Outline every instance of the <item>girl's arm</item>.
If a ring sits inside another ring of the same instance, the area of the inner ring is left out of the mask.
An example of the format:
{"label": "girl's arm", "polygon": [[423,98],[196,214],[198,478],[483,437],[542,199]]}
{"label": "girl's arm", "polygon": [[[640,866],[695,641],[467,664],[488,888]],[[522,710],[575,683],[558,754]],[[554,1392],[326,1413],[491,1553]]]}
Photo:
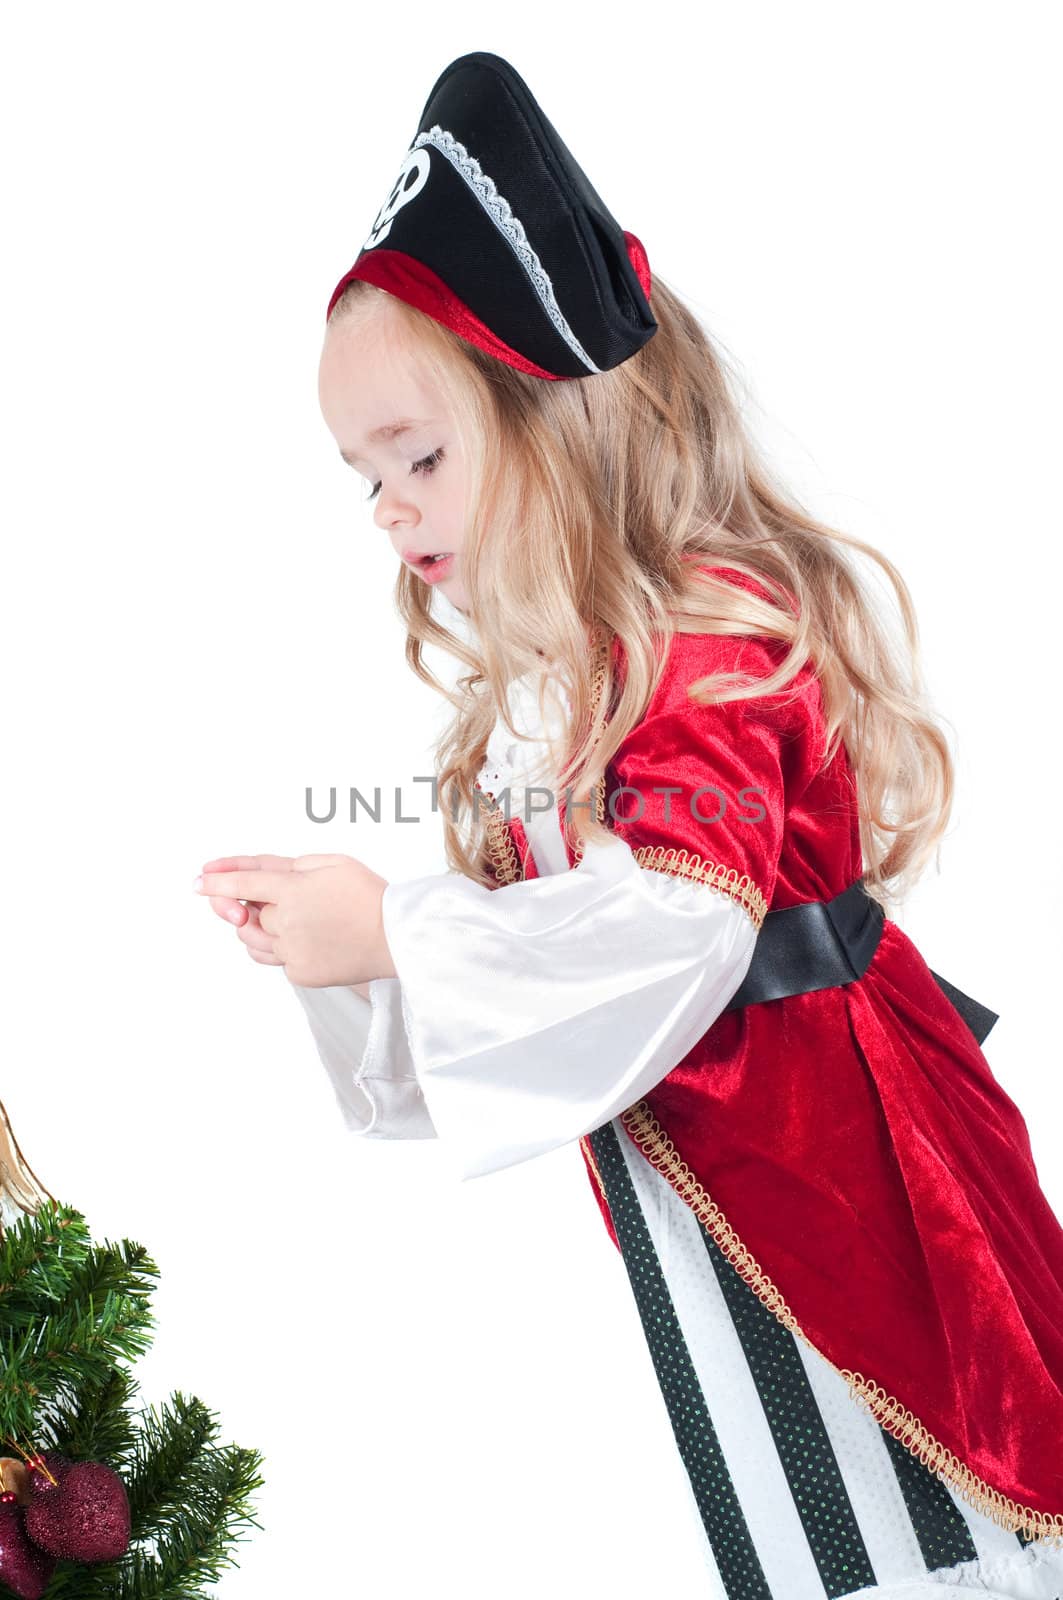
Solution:
{"label": "girl's arm", "polygon": [[368,1131],[401,1138],[407,1126],[430,1126],[451,1153],[460,1177],[477,1176],[534,1157],[592,1131],[646,1094],[679,1063],[719,1016],[746,975],[761,920],[774,892],[788,788],[797,790],[821,727],[815,681],[773,704],[760,700],[709,707],[689,701],[684,685],[711,672],[740,668],[761,676],[776,663],[756,643],[681,634],[672,644],[668,681],[611,765],[629,791],[606,843],[588,846],[578,868],[490,889],[453,872],[388,884],[383,900],[385,929],[397,976],[369,986],[389,985],[385,1049],[367,1064],[359,1053],[367,1022],[340,1028],[333,1049],[346,1049],[344,1072],[383,1104],[384,1093],[397,1096],[396,1120],[390,1125],[379,1110]]}
{"label": "girl's arm", "polygon": [[369,999],[352,988],[298,990],[350,1129],[378,1137],[440,1137],[462,1178],[481,1175],[542,1154],[597,1128],[645,1095],[678,1064],[718,1018],[746,975],[760,923],[774,892],[787,798],[815,768],[822,718],[815,679],[773,698],[708,707],[688,700],[684,685],[710,673],[738,669],[761,676],[777,663],[758,641],[679,634],[671,645],[668,679],[611,764],[626,790],[607,842],[589,846],[576,869],[490,889],[452,871],[388,885],[383,898],[384,925],[397,977],[371,982]]}
{"label": "girl's arm", "polygon": [[751,962],[757,927],[746,905],[721,889],[641,866],[626,841],[589,844],[576,869],[491,890],[455,873],[389,884],[383,896],[385,929],[396,969],[409,1053],[431,1121],[461,1178],[482,1175],[547,1152],[603,1125],[653,1088],[697,1043],[737,990]]}
{"label": "girl's arm", "polygon": [[[437,1133],[410,1043],[423,1021],[459,1060],[433,1065],[432,1104],[456,1102],[461,1125],[451,1145],[461,1145],[462,1129],[478,1121],[490,1146],[487,1172],[566,1142],[623,1110],[653,1086],[704,1033],[740,984],[752,955],[756,924],[740,902],[705,885],[640,866],[629,844],[617,839],[589,849],[575,871],[491,891],[455,874],[438,874],[397,886],[417,916],[404,918],[405,970],[422,969],[412,985],[417,1015],[406,1005],[398,977],[349,986],[295,986],[349,1131],[377,1138],[427,1138]],[[492,1050],[476,1047],[493,1013]],[[588,1057],[572,1068],[568,1053],[579,1041]],[[518,1144],[502,1131],[515,1117],[520,1120]],[[457,935],[458,943],[443,961],[438,948]],[[528,1146],[537,1127],[542,1149]],[[460,1073],[452,1094],[447,1073]],[[522,895],[519,918],[511,897]]]}

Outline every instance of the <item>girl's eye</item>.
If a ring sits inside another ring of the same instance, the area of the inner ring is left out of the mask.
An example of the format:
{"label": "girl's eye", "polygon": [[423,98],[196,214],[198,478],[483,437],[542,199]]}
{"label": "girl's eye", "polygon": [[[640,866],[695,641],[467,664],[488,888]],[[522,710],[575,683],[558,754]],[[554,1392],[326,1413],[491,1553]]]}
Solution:
{"label": "girl's eye", "polygon": [[[430,474],[444,457],[444,448],[440,447],[424,458],[413,463],[410,469],[411,474],[420,472],[426,475]],[[379,480],[373,487],[366,498],[370,500],[376,497],[381,487]]]}

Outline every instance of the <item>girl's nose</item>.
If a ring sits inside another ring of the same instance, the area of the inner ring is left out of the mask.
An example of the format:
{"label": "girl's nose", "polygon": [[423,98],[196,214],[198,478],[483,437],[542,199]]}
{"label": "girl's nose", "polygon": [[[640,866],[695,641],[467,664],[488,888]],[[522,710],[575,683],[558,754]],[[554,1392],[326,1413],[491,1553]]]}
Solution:
{"label": "girl's nose", "polygon": [[396,529],[408,528],[416,525],[419,519],[416,509],[410,502],[402,500],[398,497],[389,495],[385,498],[379,499],[374,510],[374,522],[384,531],[390,533]]}

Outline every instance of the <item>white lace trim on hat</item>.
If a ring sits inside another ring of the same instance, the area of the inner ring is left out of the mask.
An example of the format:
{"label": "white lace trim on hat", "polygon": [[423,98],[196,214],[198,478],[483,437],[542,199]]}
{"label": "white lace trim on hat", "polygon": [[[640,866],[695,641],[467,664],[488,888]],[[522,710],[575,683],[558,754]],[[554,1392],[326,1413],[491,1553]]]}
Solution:
{"label": "white lace trim on hat", "polygon": [[479,163],[453,135],[437,124],[416,136],[411,151],[429,143],[440,150],[467,184],[497,228],[510,245],[524,269],[553,325],[569,347],[591,374],[601,371],[590,359],[558,306],[551,280],[531,245],[521,222],[513,213],[509,203],[499,193],[493,180],[484,173]]}

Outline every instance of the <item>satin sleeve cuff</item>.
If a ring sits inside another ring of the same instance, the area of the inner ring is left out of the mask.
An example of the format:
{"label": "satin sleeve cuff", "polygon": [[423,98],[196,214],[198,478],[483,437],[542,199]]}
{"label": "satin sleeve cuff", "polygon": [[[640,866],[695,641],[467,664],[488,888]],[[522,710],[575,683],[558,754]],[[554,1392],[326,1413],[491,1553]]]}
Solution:
{"label": "satin sleeve cuff", "polygon": [[414,1069],[403,1018],[399,978],[376,979],[369,985],[370,999],[348,986],[307,987],[291,985],[305,1011],[321,1061],[326,1069],[345,1125],[353,1133],[380,1139],[411,1139],[436,1137]]}
{"label": "satin sleeve cuff", "polygon": [[641,1098],[690,1051],[737,991],[752,958],[757,929],[745,906],[719,888],[639,865],[626,841],[589,844],[577,868],[492,889],[455,872],[390,883],[382,896],[383,924],[397,978],[410,1055],[432,1122],[459,1177],[474,1177],[532,1158],[594,1130]]}

